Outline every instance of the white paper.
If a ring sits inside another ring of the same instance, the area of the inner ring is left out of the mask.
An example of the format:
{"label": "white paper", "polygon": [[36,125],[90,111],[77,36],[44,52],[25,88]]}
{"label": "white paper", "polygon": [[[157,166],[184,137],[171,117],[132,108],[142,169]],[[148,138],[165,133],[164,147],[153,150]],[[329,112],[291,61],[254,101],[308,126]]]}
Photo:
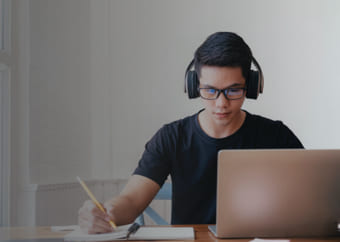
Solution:
{"label": "white paper", "polygon": [[249,241],[252,242],[290,242],[290,240],[273,239],[262,239],[254,238],[256,239]]}
{"label": "white paper", "polygon": [[[195,238],[194,233],[193,227],[162,227],[158,226],[146,227],[143,226],[138,229],[136,233],[130,235],[129,240],[180,240],[193,239]],[[117,239],[121,239],[122,240],[126,238],[127,230],[130,225],[123,226],[119,226],[114,232],[101,234],[87,234],[78,229],[64,236],[65,241],[105,241]]]}
{"label": "white paper", "polygon": [[65,241],[106,241],[116,239],[122,239],[126,237],[127,233],[127,231],[130,225],[126,225],[122,226],[118,226],[114,232],[98,234],[88,234],[82,231],[79,227],[74,231],[65,235],[64,238]]}
{"label": "white paper", "polygon": [[180,240],[193,239],[195,238],[194,233],[193,227],[160,227],[154,226],[156,227],[141,227],[136,233],[131,235],[129,239],[130,240]]}

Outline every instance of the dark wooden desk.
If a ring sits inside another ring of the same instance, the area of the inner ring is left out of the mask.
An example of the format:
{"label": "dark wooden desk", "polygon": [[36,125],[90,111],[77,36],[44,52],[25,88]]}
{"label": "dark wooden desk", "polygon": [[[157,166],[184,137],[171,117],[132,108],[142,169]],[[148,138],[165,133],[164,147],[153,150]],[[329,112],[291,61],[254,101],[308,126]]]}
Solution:
{"label": "dark wooden desk", "polygon": [[[8,228],[0,228],[0,241],[7,240],[33,239],[43,239],[62,238],[67,232],[52,232],[50,227],[12,227]],[[208,231],[207,225],[193,225],[195,232],[195,241],[216,242],[220,241],[231,242],[248,242],[253,239],[216,239],[212,233]],[[296,238],[290,239],[290,242],[327,242],[336,241],[340,242],[340,237],[338,238]]]}

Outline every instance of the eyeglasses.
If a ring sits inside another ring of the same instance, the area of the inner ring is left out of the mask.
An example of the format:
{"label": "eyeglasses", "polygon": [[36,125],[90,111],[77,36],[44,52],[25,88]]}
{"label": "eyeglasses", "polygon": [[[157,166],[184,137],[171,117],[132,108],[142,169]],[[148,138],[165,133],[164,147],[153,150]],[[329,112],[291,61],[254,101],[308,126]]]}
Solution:
{"label": "eyeglasses", "polygon": [[216,100],[219,96],[222,91],[226,99],[231,100],[241,99],[244,95],[246,88],[245,87],[241,88],[228,88],[224,89],[206,88],[198,88],[199,93],[202,98],[208,100]]}

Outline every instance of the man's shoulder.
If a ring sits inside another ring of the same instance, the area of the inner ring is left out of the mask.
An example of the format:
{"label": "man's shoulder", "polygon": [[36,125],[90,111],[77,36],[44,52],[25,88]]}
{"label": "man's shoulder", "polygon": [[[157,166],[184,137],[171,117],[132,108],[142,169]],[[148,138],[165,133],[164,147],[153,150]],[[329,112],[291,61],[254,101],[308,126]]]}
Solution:
{"label": "man's shoulder", "polygon": [[258,115],[247,113],[248,126],[247,132],[255,135],[253,136],[258,138],[263,141],[266,147],[269,145],[272,149],[274,147],[277,148],[303,148],[302,144],[290,128],[284,124],[281,120],[275,120]]}
{"label": "man's shoulder", "polygon": [[247,120],[250,125],[254,125],[258,127],[262,127],[266,128],[273,127],[279,127],[284,126],[283,122],[280,120],[275,120],[256,114],[252,114],[246,111],[247,115]]}
{"label": "man's shoulder", "polygon": [[176,120],[169,123],[165,124],[160,128],[149,142],[149,144],[153,144],[156,146],[173,147],[177,146],[178,142],[181,140],[185,140],[193,134],[195,127],[195,120],[197,116],[197,114],[193,114],[195,115],[188,116],[181,119]]}
{"label": "man's shoulder", "polygon": [[285,134],[290,132],[289,128],[280,120],[276,120],[256,114],[253,114],[247,113],[247,128],[248,132],[256,133],[260,133],[269,135],[269,136],[281,134]]}
{"label": "man's shoulder", "polygon": [[164,125],[163,128],[169,131],[180,130],[186,130],[189,128],[191,129],[195,124],[195,120],[197,117],[198,113],[195,113],[195,114],[188,116],[185,117],[171,122]]}

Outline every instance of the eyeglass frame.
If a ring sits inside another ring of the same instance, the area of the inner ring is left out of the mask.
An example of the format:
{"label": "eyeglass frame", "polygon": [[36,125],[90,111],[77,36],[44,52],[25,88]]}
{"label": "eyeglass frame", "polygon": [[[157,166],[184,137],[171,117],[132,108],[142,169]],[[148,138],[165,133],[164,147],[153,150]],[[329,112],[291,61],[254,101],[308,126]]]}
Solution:
{"label": "eyeglass frame", "polygon": [[[243,98],[245,94],[245,92],[247,88],[245,87],[240,88],[238,87],[231,87],[223,89],[219,89],[211,87],[198,87],[197,89],[200,96],[202,98],[206,100],[217,100],[221,93],[223,92],[224,97],[228,100],[237,100]],[[211,98],[211,99],[203,97],[202,96],[200,90],[203,89],[213,89],[218,92],[216,98]],[[238,89],[243,90],[243,95],[237,98],[230,98],[227,96],[230,89]]]}

